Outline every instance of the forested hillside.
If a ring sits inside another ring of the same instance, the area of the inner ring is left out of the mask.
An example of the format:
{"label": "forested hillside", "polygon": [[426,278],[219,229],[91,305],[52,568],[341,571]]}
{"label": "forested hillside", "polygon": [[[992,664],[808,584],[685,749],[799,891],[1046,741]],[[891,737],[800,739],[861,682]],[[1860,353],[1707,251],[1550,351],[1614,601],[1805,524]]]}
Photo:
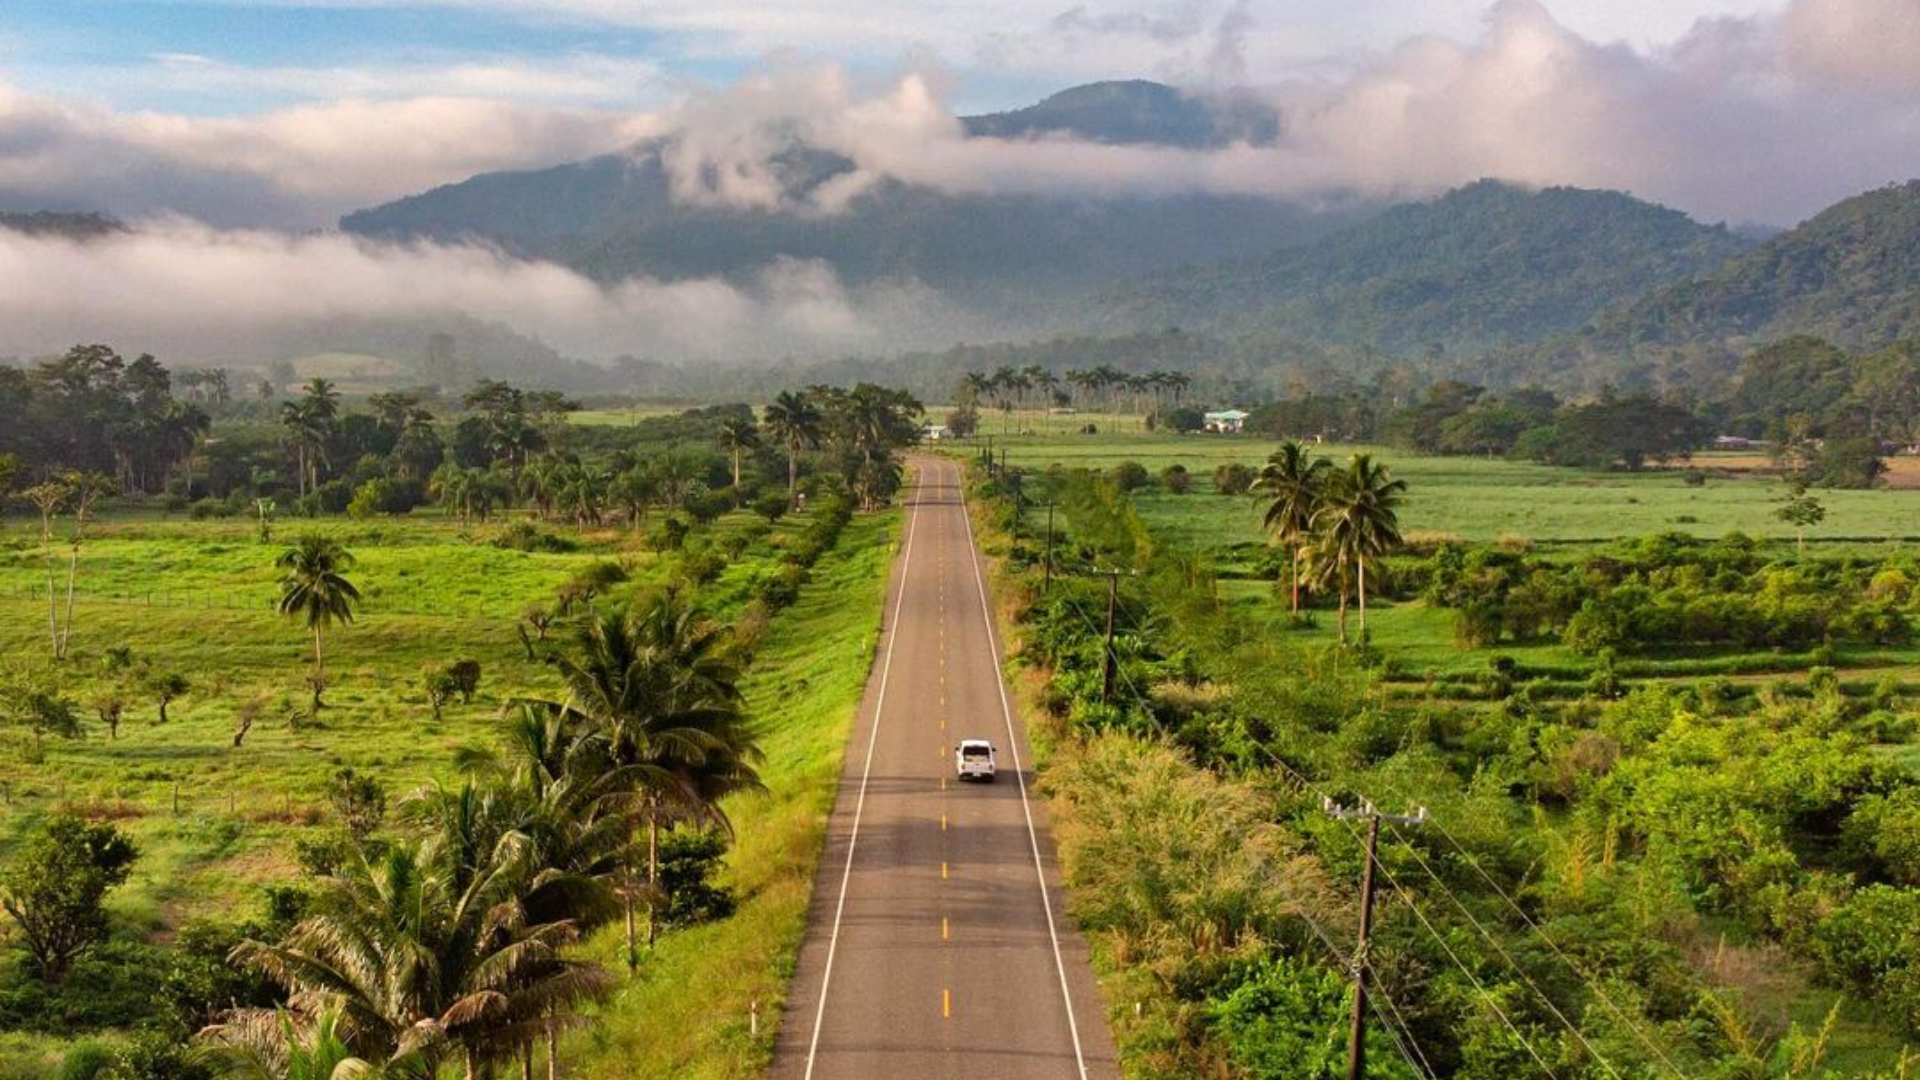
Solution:
{"label": "forested hillside", "polygon": [[[804,208],[820,184],[853,171],[854,163],[835,153],[802,147],[774,157],[773,168],[792,207],[745,208],[676,197],[664,160],[675,151],[674,135],[637,144],[631,151],[538,171],[487,174],[345,217],[341,226],[352,233],[383,238],[482,239],[521,254],[555,259],[607,281],[640,274],[669,279],[706,276],[742,278],[781,258],[824,260],[847,282],[917,281],[963,297],[1011,305],[1038,325],[1083,291],[1186,262],[1246,256],[1323,235],[1371,209],[1364,205],[1329,210],[1251,196],[958,195],[886,180],[833,214]],[[969,134],[1013,140],[1065,136],[1112,144],[1202,147],[1271,138],[1276,121],[1270,110],[1240,99],[1196,97],[1157,83],[1134,81],[1077,86],[1020,111],[962,118]]]}
{"label": "forested hillside", "polygon": [[1600,315],[1588,336],[1593,346],[1624,351],[1639,346],[1771,340],[1794,334],[1814,334],[1851,348],[1874,349],[1920,332],[1920,180],[1867,193],[1836,205],[1797,228],[1767,242],[1702,279],[1678,284]]}
{"label": "forested hillside", "polygon": [[1395,353],[1475,350],[1502,343],[1528,341],[1579,326],[1612,303],[1710,271],[1750,245],[1724,227],[1706,227],[1679,213],[1612,192],[1557,188],[1536,192],[1484,180],[1432,202],[1404,205],[1310,245],[1291,247],[1254,260],[1181,268],[1114,290],[1099,306],[1098,322],[1107,329],[1172,326],[1368,346]]}

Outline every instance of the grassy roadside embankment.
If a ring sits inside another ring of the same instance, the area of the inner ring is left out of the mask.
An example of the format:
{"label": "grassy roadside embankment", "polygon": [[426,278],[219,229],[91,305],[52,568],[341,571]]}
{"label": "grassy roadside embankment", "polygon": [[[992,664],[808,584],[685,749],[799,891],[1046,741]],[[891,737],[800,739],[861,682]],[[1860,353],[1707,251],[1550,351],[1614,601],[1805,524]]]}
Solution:
{"label": "grassy roadside embankment", "polygon": [[[741,687],[758,724],[766,759],[760,770],[767,792],[734,798],[725,806],[736,832],[725,879],[741,901],[733,917],[666,935],[643,961],[640,974],[601,1008],[596,1026],[573,1037],[571,1074],[586,1080],[724,1080],[759,1076],[769,1062],[786,990],[802,938],[815,870],[822,851],[849,734],[873,656],[901,518],[897,510],[850,523],[835,550],[821,559],[798,602],[777,617]],[[620,965],[620,930],[613,926],[592,941],[590,953],[611,969]],[[750,1008],[760,1005],[760,1038],[750,1037]]]}

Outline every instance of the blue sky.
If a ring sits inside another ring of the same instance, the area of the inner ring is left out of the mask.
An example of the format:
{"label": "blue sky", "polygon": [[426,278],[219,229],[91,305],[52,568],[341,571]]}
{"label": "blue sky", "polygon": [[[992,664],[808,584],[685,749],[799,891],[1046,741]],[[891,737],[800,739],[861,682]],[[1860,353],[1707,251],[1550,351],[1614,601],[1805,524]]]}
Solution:
{"label": "blue sky", "polygon": [[[34,93],[85,98],[121,110],[146,109],[202,115],[235,115],[340,96],[402,97],[433,88],[432,71],[458,67],[508,68],[528,77],[500,84],[496,96],[604,107],[650,108],[687,80],[722,84],[784,49],[874,72],[931,58],[954,73],[952,96],[960,107],[1001,108],[1082,79],[1119,76],[1200,77],[1212,35],[1230,11],[1242,11],[1250,28],[1245,45],[1254,73],[1272,79],[1339,66],[1420,34],[1474,35],[1492,0],[1061,0],[1038,4],[1023,0],[765,0],[759,4],[727,0],[440,0],[393,5],[376,0],[9,0],[0,11],[0,78]],[[1544,0],[1557,19],[1588,38],[1654,48],[1678,38],[1701,17],[1753,15],[1778,9],[1779,0]],[[481,81],[450,92],[486,95],[491,84]]]}

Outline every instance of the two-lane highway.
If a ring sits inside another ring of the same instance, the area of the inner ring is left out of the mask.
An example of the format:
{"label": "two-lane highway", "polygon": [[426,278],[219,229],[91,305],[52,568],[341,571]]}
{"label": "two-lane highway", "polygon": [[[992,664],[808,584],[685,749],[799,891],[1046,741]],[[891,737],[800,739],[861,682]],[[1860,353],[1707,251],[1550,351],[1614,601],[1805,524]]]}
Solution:
{"label": "two-lane highway", "polygon": [[[879,655],[854,732],[771,1075],[778,1080],[950,1080],[963,1076],[1000,1080],[1109,1080],[1118,1076],[1112,1044],[1091,978],[1084,943],[1065,916],[1043,810],[1029,791],[1031,754],[1004,684],[983,567],[962,500],[960,469],[949,460],[918,459],[918,481],[910,490]],[[990,784],[956,782],[953,749],[961,738],[988,738],[998,748],[1000,779]]]}

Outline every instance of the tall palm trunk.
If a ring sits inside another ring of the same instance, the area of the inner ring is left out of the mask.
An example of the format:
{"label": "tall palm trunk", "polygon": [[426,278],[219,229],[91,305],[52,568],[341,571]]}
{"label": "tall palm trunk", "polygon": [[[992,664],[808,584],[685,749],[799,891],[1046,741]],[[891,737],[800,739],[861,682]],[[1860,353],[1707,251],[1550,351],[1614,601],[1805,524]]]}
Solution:
{"label": "tall palm trunk", "polygon": [[659,832],[657,809],[650,809],[648,829],[648,909],[647,946],[650,951],[653,947],[656,939],[659,868],[658,836]]}
{"label": "tall palm trunk", "polygon": [[732,465],[732,486],[737,489],[740,485],[741,475],[741,448],[735,447],[732,451],[731,459]]}
{"label": "tall palm trunk", "polygon": [[65,625],[61,628],[55,650],[56,659],[65,659],[68,653],[70,637],[74,619],[75,585],[79,549],[78,536],[78,526],[76,526],[76,540],[70,551],[70,556],[67,579],[65,607]]}
{"label": "tall palm trunk", "polygon": [[1367,560],[1363,557],[1357,560],[1357,575],[1360,633],[1363,641],[1367,636],[1366,573]]}
{"label": "tall palm trunk", "polygon": [[1346,565],[1344,559],[1340,563],[1338,626],[1339,639],[1342,645],[1348,644],[1348,625],[1347,618],[1350,593],[1345,574]]}
{"label": "tall palm trunk", "polygon": [[545,1029],[546,1051],[546,1068],[547,1080],[558,1080],[559,1073],[558,1062],[558,1026],[557,1009],[549,1007],[549,1021]]}
{"label": "tall palm trunk", "polygon": [[1291,547],[1290,571],[1291,601],[1291,614],[1298,616],[1300,609],[1300,548],[1296,545]]}
{"label": "tall palm trunk", "polygon": [[789,510],[797,509],[797,465],[798,447],[790,442],[788,458],[789,470]]}

